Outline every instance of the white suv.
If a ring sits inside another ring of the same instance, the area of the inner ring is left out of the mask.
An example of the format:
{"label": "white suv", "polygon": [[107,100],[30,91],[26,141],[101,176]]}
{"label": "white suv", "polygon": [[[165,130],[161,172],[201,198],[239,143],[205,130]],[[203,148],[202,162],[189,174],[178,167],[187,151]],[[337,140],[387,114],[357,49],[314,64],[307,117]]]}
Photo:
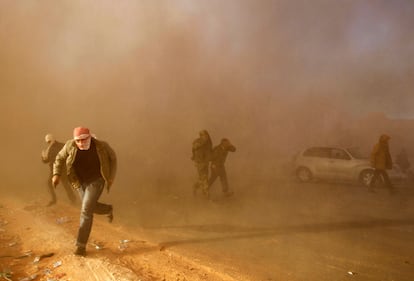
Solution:
{"label": "white suv", "polygon": [[[356,149],[349,149],[337,147],[324,147],[311,147],[303,151],[297,155],[294,161],[294,167],[295,173],[298,179],[303,182],[308,182],[315,178],[316,179],[342,181],[358,182],[366,186],[370,184],[373,174],[373,170],[367,157],[362,157]],[[396,180],[400,180],[404,178],[404,176],[398,167],[394,167],[389,174],[391,181]]]}

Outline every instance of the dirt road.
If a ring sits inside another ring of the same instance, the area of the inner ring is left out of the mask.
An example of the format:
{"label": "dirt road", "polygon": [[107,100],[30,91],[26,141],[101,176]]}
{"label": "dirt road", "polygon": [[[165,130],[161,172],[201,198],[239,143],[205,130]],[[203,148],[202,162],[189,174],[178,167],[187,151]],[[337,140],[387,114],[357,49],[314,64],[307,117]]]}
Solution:
{"label": "dirt road", "polygon": [[170,280],[240,280],[205,265],[201,265],[195,260],[189,259],[142,239],[139,232],[124,229],[121,225],[107,223],[104,218],[95,218],[93,236],[88,247],[88,257],[78,257],[72,254],[74,247],[74,238],[77,230],[78,220],[78,209],[60,202],[55,206],[47,208],[38,202],[23,203],[13,198],[2,198],[0,210],[0,267],[2,280],[73,280],[84,281],[101,280],[105,281]]}
{"label": "dirt road", "polygon": [[[409,281],[414,280],[414,190],[409,186],[400,186],[398,194],[390,196],[385,189],[379,189],[373,194],[358,186],[335,184],[314,183],[308,184],[285,183],[238,194],[230,200],[223,200],[217,192],[212,201],[172,193],[161,198],[115,202],[117,216],[113,224],[109,224],[103,217],[96,217],[86,258],[77,257],[72,254],[78,223],[78,208],[62,203],[49,208],[43,207],[43,202],[22,202],[12,198],[2,198],[0,213],[0,263],[3,274],[11,273],[11,280],[144,280],[249,280],[253,281],[300,280],[390,280]],[[37,256],[52,254],[35,263]]]}

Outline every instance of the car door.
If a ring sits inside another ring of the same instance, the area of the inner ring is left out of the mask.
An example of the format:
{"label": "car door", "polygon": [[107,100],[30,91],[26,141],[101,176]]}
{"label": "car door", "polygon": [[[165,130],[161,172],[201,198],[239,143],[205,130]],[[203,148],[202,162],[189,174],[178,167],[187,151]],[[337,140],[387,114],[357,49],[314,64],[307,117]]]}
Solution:
{"label": "car door", "polygon": [[307,165],[312,171],[316,177],[321,178],[327,178],[328,176],[329,169],[330,149],[325,147],[314,147],[305,152],[304,156],[308,159],[307,164]]}
{"label": "car door", "polygon": [[354,165],[352,158],[346,150],[339,148],[331,148],[330,152],[329,167],[327,174],[330,179],[337,180],[346,180],[350,179],[353,175],[353,171]]}

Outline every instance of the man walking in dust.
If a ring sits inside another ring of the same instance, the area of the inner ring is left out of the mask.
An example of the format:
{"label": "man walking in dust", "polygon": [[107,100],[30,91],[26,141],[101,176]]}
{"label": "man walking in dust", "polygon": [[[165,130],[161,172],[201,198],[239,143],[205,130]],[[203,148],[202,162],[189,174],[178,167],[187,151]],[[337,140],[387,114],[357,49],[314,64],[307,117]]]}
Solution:
{"label": "man walking in dust", "polygon": [[390,136],[384,134],[380,136],[378,143],[374,145],[371,155],[371,164],[374,169],[374,174],[370,183],[369,188],[370,191],[374,191],[375,183],[379,180],[383,179],[386,186],[389,190],[391,194],[395,193],[395,189],[392,184],[389,178],[388,174],[386,170],[391,169],[393,165],[391,155],[389,149],[389,144]]}
{"label": "man walking in dust", "polygon": [[[56,204],[57,200],[55,189],[53,185],[51,180],[53,175],[53,164],[58,153],[62,148],[64,144],[56,140],[53,135],[49,133],[45,137],[45,142],[48,144],[47,148],[42,151],[41,155],[43,163],[49,164],[49,174],[47,182],[48,188],[49,193],[51,197],[51,199],[47,205],[50,206]],[[68,182],[66,175],[63,172],[62,177],[62,183],[66,193],[71,203],[74,204],[76,203],[76,197],[74,193],[73,189]]]}
{"label": "man walking in dust", "polygon": [[73,132],[73,138],[67,142],[57,156],[53,168],[53,175],[52,182],[54,186],[58,185],[63,169],[66,163],[68,178],[73,187],[78,191],[81,201],[81,207],[80,224],[77,238],[75,255],[85,256],[87,242],[89,238],[92,226],[94,213],[99,214],[107,215],[109,222],[112,222],[113,216],[113,209],[112,205],[105,204],[98,202],[102,193],[105,188],[109,192],[115,177],[117,165],[117,159],[114,151],[106,142],[93,138],[88,128],[82,127],[76,127]]}
{"label": "man walking in dust", "polygon": [[213,184],[217,177],[220,177],[221,184],[222,186],[222,190],[225,196],[232,196],[233,192],[229,188],[226,171],[224,164],[227,158],[228,152],[235,152],[236,150],[235,146],[231,144],[230,140],[223,138],[220,144],[214,147],[212,155],[211,164],[211,175],[208,184],[209,188]]}
{"label": "man walking in dust", "polygon": [[208,178],[209,164],[211,156],[212,150],[212,142],[209,134],[206,130],[202,130],[199,134],[199,138],[195,139],[192,145],[192,155],[191,159],[195,162],[195,165],[197,169],[198,174],[198,178],[197,182],[193,186],[193,191],[194,195],[200,187],[204,194],[208,196]]}

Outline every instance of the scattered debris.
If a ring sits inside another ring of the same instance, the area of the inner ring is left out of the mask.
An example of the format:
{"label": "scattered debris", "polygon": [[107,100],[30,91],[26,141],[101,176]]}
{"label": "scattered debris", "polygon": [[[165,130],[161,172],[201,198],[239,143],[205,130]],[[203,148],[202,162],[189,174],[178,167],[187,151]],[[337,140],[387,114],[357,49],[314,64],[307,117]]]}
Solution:
{"label": "scattered debris", "polygon": [[43,271],[45,275],[51,275],[52,271],[48,268],[45,268],[47,269],[43,269],[45,270]]}
{"label": "scattered debris", "polygon": [[127,247],[128,249],[128,244],[133,242],[136,243],[147,243],[146,241],[142,240],[133,240],[123,239],[125,240],[120,240],[119,243],[118,249],[122,251],[124,251]]}
{"label": "scattered debris", "polygon": [[53,265],[54,268],[56,268],[62,265],[62,261],[56,261]]}
{"label": "scattered debris", "polygon": [[120,243],[118,247],[119,250],[122,251],[123,251],[128,248],[128,243],[131,242],[130,240],[126,239],[122,240],[120,240],[119,243]]}
{"label": "scattered debris", "polygon": [[66,223],[71,221],[71,218],[66,216],[65,217],[61,217],[57,219],[56,218],[56,223],[59,224],[61,224]]}
{"label": "scattered debris", "polygon": [[91,245],[97,250],[102,250],[104,248],[104,244],[103,242],[99,242],[95,241],[96,242],[91,242],[90,245]]}
{"label": "scattered debris", "polygon": [[8,281],[12,281],[12,273],[10,271],[6,271],[4,272],[0,272],[0,277],[1,277]]}

